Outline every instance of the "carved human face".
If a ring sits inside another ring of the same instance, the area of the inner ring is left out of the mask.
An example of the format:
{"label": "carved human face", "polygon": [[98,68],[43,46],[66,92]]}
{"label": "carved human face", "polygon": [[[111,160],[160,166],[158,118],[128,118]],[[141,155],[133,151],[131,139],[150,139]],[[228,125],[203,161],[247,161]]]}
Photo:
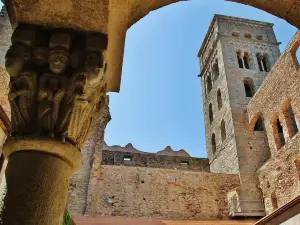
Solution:
{"label": "carved human face", "polygon": [[87,56],[85,64],[85,69],[87,73],[87,79],[92,80],[98,78],[100,74],[101,70],[103,66],[103,59],[101,54],[99,53],[89,53]]}
{"label": "carved human face", "polygon": [[56,74],[60,74],[64,72],[67,67],[69,59],[67,53],[63,50],[55,50],[51,52],[48,60],[49,64],[50,71]]}
{"label": "carved human face", "polygon": [[19,75],[22,71],[25,63],[29,58],[30,56],[29,51],[26,47],[19,44],[13,44],[7,52],[5,58],[5,63],[6,69],[10,75],[11,77],[15,77]]}
{"label": "carved human face", "polygon": [[48,49],[43,47],[38,47],[40,48],[36,48],[33,53],[33,59],[34,63],[38,66],[44,66],[48,64],[48,57],[49,53]]}

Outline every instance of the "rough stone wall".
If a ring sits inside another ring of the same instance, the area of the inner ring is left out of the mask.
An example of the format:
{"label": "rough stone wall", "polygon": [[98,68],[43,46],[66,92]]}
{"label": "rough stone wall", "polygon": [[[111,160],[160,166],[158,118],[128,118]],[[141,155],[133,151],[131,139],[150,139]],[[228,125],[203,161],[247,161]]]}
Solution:
{"label": "rough stone wall", "polygon": [[115,166],[102,166],[103,173],[97,193],[97,215],[114,216],[142,217],[153,218],[188,219],[228,219],[226,192],[239,186],[239,180],[238,175],[218,174],[177,170],[150,168],[135,167]]}
{"label": "rough stone wall", "polygon": [[[300,32],[298,32],[288,46],[286,50],[281,56],[267,77],[254,97],[249,104],[247,108],[250,124],[251,132],[260,114],[264,117],[269,146],[271,150],[272,158],[265,163],[257,172],[259,177],[261,187],[264,197],[267,214],[271,212],[276,208],[276,202],[278,207],[283,205],[295,197],[300,194],[300,185],[299,181],[300,170],[298,162],[300,153],[300,137],[298,132],[293,136],[290,130],[291,126],[288,122],[289,118],[284,109],[291,103],[298,128],[300,124],[300,99],[299,92],[300,88],[299,77],[300,73],[299,64],[296,59],[295,52],[299,46],[300,42]],[[283,128],[284,137],[286,142],[281,148],[276,144],[278,140],[278,136],[276,121],[278,117]]]}
{"label": "rough stone wall", "polygon": [[79,172],[73,175],[70,182],[69,191],[68,203],[67,208],[72,214],[77,215],[81,215],[85,214],[88,208],[93,201],[92,197],[94,193],[94,187],[98,178],[102,174],[99,170],[102,157],[101,151],[104,143],[104,132],[107,124],[110,120],[109,105],[108,107],[109,101],[108,96],[107,96],[104,107],[98,110],[97,114],[94,116],[97,118],[91,128],[91,133],[85,144],[84,148],[82,149],[83,161],[83,166]]}
{"label": "rough stone wall", "polygon": [[113,165],[118,166],[125,165],[123,166],[144,167],[154,168],[177,169],[184,170],[199,171],[208,172],[210,171],[208,159],[195,158],[189,157],[176,156],[162,155],[158,155],[154,153],[147,153],[149,154],[142,153],[122,152],[103,150],[102,153],[102,165]]}

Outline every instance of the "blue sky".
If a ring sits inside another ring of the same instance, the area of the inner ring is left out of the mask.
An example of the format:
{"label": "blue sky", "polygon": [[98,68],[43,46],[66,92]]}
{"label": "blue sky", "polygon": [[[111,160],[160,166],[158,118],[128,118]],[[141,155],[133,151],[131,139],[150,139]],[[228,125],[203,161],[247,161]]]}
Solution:
{"label": "blue sky", "polygon": [[141,151],[156,152],[170,145],[174,150],[184,149],[194,157],[206,157],[206,144],[200,80],[197,76],[200,71],[197,54],[214,14],[221,14],[271,22],[275,24],[274,28],[278,39],[282,43],[280,47],[282,52],[297,30],[284,21],[265,12],[248,6],[219,0],[207,0],[197,1],[190,1],[177,3],[152,12],[129,29],[127,34],[123,68],[121,89],[120,93],[110,93],[110,108],[112,119],[106,128],[105,141],[110,145],[125,145],[130,142]]}

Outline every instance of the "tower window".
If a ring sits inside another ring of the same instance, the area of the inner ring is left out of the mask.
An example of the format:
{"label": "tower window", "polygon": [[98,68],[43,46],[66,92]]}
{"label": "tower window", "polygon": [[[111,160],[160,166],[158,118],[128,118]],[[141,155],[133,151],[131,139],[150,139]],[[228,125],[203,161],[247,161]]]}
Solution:
{"label": "tower window", "polygon": [[257,40],[263,40],[263,36],[261,35],[257,35]]}
{"label": "tower window", "polygon": [[214,80],[217,80],[219,76],[219,72],[218,59],[216,59],[216,60],[212,67],[213,72]]}
{"label": "tower window", "polygon": [[219,109],[223,108],[222,107],[222,98],[220,89],[218,89],[217,94],[218,110]]}
{"label": "tower window", "polygon": [[239,37],[239,33],[237,32],[232,32],[232,36],[237,37]]}
{"label": "tower window", "polygon": [[285,140],[283,132],[283,128],[280,122],[280,121],[278,117],[275,121],[275,124],[273,124],[273,133],[276,146],[277,149],[279,149],[285,144]]}
{"label": "tower window", "polygon": [[210,102],[209,107],[209,118],[211,124],[213,120],[213,112],[212,105]]}
{"label": "tower window", "polygon": [[244,81],[244,85],[246,96],[247,97],[253,97],[254,94],[253,83],[252,79],[248,78],[247,77]]}
{"label": "tower window", "polygon": [[296,57],[298,64],[298,68],[300,64],[300,48],[298,47],[296,51]]}
{"label": "tower window", "polygon": [[226,138],[226,129],[224,120],[222,120],[221,125],[221,133],[222,143]]}
{"label": "tower window", "polygon": [[270,66],[269,59],[267,54],[264,54],[262,60],[262,62],[264,69],[265,72],[269,72],[270,70]]}
{"label": "tower window", "polygon": [[300,67],[300,42],[296,42],[293,47],[291,51],[296,67],[297,71]]}
{"label": "tower window", "polygon": [[244,53],[243,60],[244,60],[244,64],[246,69],[250,69],[250,61],[249,54],[248,53]]}
{"label": "tower window", "polygon": [[294,113],[293,114],[293,110],[291,104],[289,104],[284,110],[284,114],[287,126],[288,134],[289,132],[289,137],[292,138],[298,131],[298,129]]}
{"label": "tower window", "polygon": [[237,57],[239,68],[244,68],[243,63],[242,55],[240,51],[239,51],[235,54],[237,54]]}
{"label": "tower window", "polygon": [[243,36],[246,38],[251,39],[252,37],[253,36],[249,33],[247,33]]}
{"label": "tower window", "polygon": [[215,135],[213,132],[211,141],[212,147],[212,151],[214,155],[216,152],[216,142]]}
{"label": "tower window", "polygon": [[261,116],[257,119],[254,129],[254,131],[264,131],[265,130],[264,125],[264,120],[262,116]]}
{"label": "tower window", "polygon": [[256,55],[259,68],[260,71],[264,71],[262,62],[262,58],[263,58],[261,54],[260,53],[256,53],[258,54]]}
{"label": "tower window", "polygon": [[212,88],[212,82],[210,74],[207,78],[207,91],[209,94]]}

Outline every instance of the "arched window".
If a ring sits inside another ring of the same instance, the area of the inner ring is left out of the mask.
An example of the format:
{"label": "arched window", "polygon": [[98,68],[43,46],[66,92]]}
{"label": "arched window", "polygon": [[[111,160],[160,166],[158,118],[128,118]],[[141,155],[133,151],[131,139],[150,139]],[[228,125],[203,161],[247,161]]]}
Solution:
{"label": "arched window", "polygon": [[287,126],[288,134],[289,132],[289,137],[292,138],[298,131],[297,123],[295,117],[291,104],[289,103],[284,109],[284,114]]}
{"label": "arched window", "polygon": [[246,96],[247,97],[253,97],[254,93],[255,93],[254,90],[253,86],[253,82],[251,78],[246,78],[244,81],[244,85]]}
{"label": "arched window", "polygon": [[211,77],[212,76],[208,75],[207,80],[207,93],[211,93],[210,92],[212,88],[212,82]]}
{"label": "arched window", "polygon": [[254,131],[264,131],[265,130],[264,125],[264,120],[262,116],[260,116],[256,122],[254,129]]}
{"label": "arched window", "polygon": [[277,209],[278,207],[277,198],[275,192],[276,191],[272,192],[271,196],[271,200],[273,211]]}
{"label": "arched window", "polygon": [[213,112],[212,105],[210,102],[209,107],[209,118],[211,124],[213,120]]}
{"label": "arched window", "polygon": [[243,63],[242,55],[240,51],[239,51],[235,54],[237,54],[237,57],[239,68],[244,68]]}
{"label": "arched window", "polygon": [[213,132],[211,140],[212,150],[213,154],[215,154],[216,150],[216,142],[215,135]]}
{"label": "arched window", "polygon": [[267,54],[264,54],[262,60],[262,62],[264,69],[265,72],[269,72],[270,71],[270,67],[269,58]]}
{"label": "arched window", "polygon": [[218,109],[221,109],[222,107],[222,99],[221,90],[219,89],[218,88],[217,95]]}
{"label": "arched window", "polygon": [[217,58],[212,67],[213,72],[214,80],[217,80],[219,76],[219,71],[218,60]]}
{"label": "arched window", "polygon": [[250,69],[250,61],[249,54],[248,53],[244,53],[243,60],[244,60],[244,64],[246,69]]}
{"label": "arched window", "polygon": [[300,64],[300,50],[299,45],[296,51],[296,57],[298,64],[298,68]]}
{"label": "arched window", "polygon": [[256,55],[259,68],[260,71],[264,71],[263,67],[262,60],[263,57],[262,57],[261,53],[257,53]]}
{"label": "arched window", "polygon": [[279,118],[278,118],[274,121],[273,128],[273,133],[276,146],[277,149],[279,149],[285,144],[285,140],[283,130],[283,128],[280,122]]}
{"label": "arched window", "polygon": [[226,138],[226,129],[224,120],[222,120],[221,123],[221,133],[222,143]]}

